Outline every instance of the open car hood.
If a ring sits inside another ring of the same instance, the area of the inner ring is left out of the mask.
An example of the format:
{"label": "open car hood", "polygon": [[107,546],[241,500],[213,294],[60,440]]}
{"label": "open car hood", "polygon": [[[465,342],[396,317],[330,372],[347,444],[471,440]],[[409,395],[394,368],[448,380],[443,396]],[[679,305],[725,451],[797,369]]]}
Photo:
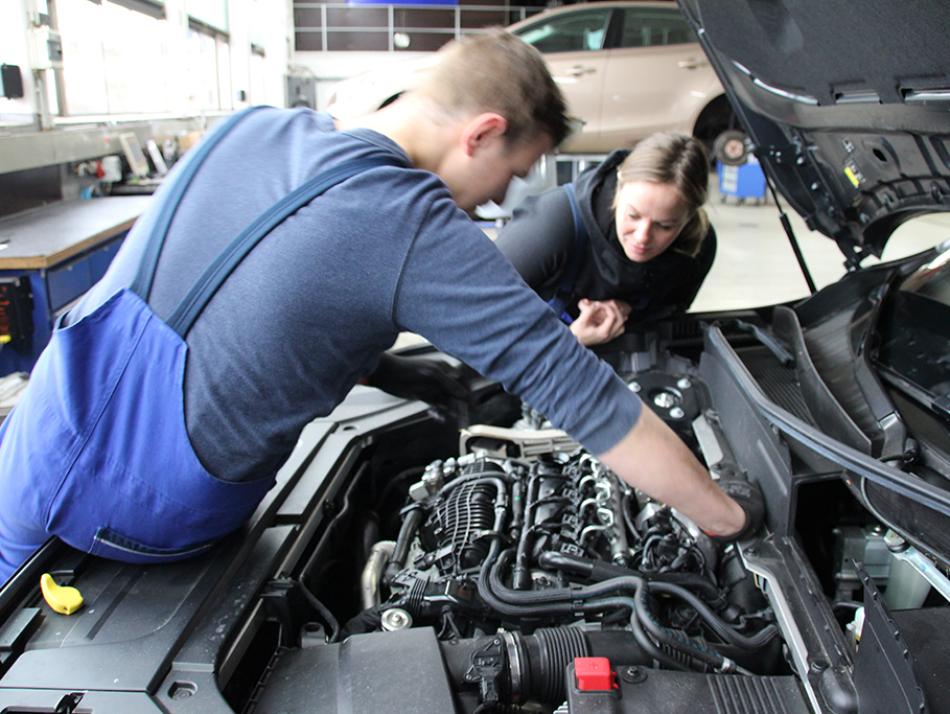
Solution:
{"label": "open car hood", "polygon": [[807,0],[795,2],[748,0],[724,3],[713,0],[679,0],[751,140],[756,154],[781,193],[811,227],[834,239],[852,267],[870,254],[879,256],[893,229],[913,215],[950,209],[950,55],[947,51],[946,28],[950,22],[950,5],[943,0],[924,0],[912,3],[855,3],[844,0]]}

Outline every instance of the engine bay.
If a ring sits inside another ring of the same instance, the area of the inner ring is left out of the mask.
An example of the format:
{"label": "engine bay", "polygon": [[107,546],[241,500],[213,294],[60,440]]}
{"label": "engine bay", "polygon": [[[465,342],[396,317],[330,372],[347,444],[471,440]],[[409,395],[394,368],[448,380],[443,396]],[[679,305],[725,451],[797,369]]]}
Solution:
{"label": "engine bay", "polygon": [[[940,688],[950,677],[943,653],[950,642],[945,563],[938,557],[947,531],[939,502],[950,462],[939,415],[914,402],[897,375],[877,384],[876,404],[899,404],[901,419],[883,418],[862,454],[831,440],[842,416],[835,403],[855,409],[846,381],[857,371],[836,372],[808,356],[863,347],[868,338],[868,284],[890,279],[892,268],[868,271],[792,310],[781,306],[708,319],[691,316],[625,335],[600,355],[717,478],[755,480],[766,499],[766,526],[749,541],[725,544],[709,538],[684,516],[632,488],[538,413],[474,374],[464,397],[432,405],[359,385],[333,413],[310,424],[250,523],[201,557],[163,566],[135,566],[93,557],[51,540],[0,591],[4,638],[0,655],[0,705],[6,711],[325,712],[551,712],[809,712],[919,711],[923,702],[942,702]],[[81,589],[88,605],[70,618],[45,608],[35,584],[43,572]],[[410,359],[447,359],[428,345],[407,353]],[[850,365],[867,366],[866,357],[847,356]],[[924,494],[907,499],[894,486]]]}
{"label": "engine bay", "polygon": [[[857,711],[867,696],[913,704],[914,691],[895,689],[895,677],[907,686],[913,670],[903,652],[918,651],[917,618],[941,622],[948,612],[940,595],[896,554],[902,547],[918,552],[865,507],[866,482],[851,480],[807,438],[796,439],[761,417],[763,404],[777,404],[816,428],[820,438],[823,405],[808,392],[793,329],[783,326],[791,311],[777,307],[766,322],[753,312],[715,323],[683,322],[628,335],[601,355],[716,477],[751,478],[762,486],[769,508],[767,529],[742,544],[714,542],[681,514],[635,490],[524,404],[504,419],[496,407],[469,409],[459,437],[447,432],[442,452],[378,476],[384,484],[358,489],[382,495],[361,509],[375,516],[354,523],[340,542],[363,544],[345,576],[347,594],[327,585],[327,573],[301,571],[299,580],[335,619],[320,618],[316,648],[290,648],[269,665],[277,671],[334,671],[335,686],[318,677],[309,694],[331,711],[342,697],[358,710],[396,706],[401,711],[514,712]],[[370,670],[382,657],[388,671],[384,693],[354,686],[358,672]],[[905,659],[905,670],[870,681],[873,657]],[[286,708],[286,696],[273,686],[261,692],[263,710]],[[927,471],[932,460],[916,458],[906,469]],[[866,642],[901,641],[899,652],[889,643],[861,648],[862,631]],[[478,423],[479,411],[493,415],[493,423]]]}
{"label": "engine bay", "polygon": [[[669,671],[719,675],[742,674],[780,682],[790,674],[774,612],[744,565],[738,544],[715,542],[683,515],[633,489],[527,406],[511,428],[477,424],[461,430],[458,453],[388,476],[372,518],[344,541],[363,543],[358,579],[360,610],[354,614],[328,612],[322,600],[346,600],[327,593],[326,575],[300,579],[324,614],[310,641],[323,639],[321,662],[339,650],[338,658],[358,670],[357,652],[395,650],[390,661],[399,659],[399,636],[425,634],[425,640],[412,642],[429,653],[414,679],[440,683],[440,696],[459,712],[520,711],[553,712],[566,701],[568,668],[578,662],[608,662],[612,671],[644,674],[656,665]],[[716,473],[739,471],[718,425],[704,385],[693,376],[654,370],[629,381],[687,440],[699,457],[715,453]],[[286,651],[272,665],[277,672],[318,656],[303,649]],[[272,687],[262,692],[263,711],[286,708],[287,700]],[[374,539],[383,530],[397,533],[394,539]]]}
{"label": "engine bay", "polygon": [[[655,660],[673,669],[725,672],[783,673],[774,617],[732,545],[722,549],[682,516],[634,492],[586,451],[551,452],[528,460],[478,456],[478,449],[459,458],[432,462],[408,492],[412,503],[401,511],[402,523],[397,541],[377,541],[363,570],[364,610],[342,628],[341,639],[360,632],[390,632],[410,627],[434,628],[457,696],[483,707],[533,703],[554,708],[564,700],[564,669],[578,657],[608,657],[614,666],[649,666]],[[390,595],[375,603],[379,590]]]}

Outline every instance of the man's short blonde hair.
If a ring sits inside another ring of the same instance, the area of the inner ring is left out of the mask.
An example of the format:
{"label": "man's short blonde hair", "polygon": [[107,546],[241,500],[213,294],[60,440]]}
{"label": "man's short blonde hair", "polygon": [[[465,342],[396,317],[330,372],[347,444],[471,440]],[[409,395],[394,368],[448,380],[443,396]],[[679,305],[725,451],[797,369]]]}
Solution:
{"label": "man's short blonde hair", "polygon": [[449,43],[440,51],[440,61],[415,90],[430,99],[442,110],[451,114],[464,113],[496,112],[507,119],[508,127],[505,136],[510,143],[537,138],[540,133],[546,134],[557,146],[569,132],[563,96],[551,76],[540,53],[534,48],[499,27]]}

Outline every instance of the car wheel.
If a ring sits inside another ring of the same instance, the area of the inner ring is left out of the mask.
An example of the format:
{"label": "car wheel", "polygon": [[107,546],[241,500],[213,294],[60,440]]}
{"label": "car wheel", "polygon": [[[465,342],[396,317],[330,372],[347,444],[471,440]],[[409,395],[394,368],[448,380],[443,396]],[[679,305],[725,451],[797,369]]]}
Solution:
{"label": "car wheel", "polygon": [[739,130],[730,130],[722,131],[714,140],[712,152],[714,157],[726,165],[737,166],[744,164],[748,155],[748,148],[745,133]]}

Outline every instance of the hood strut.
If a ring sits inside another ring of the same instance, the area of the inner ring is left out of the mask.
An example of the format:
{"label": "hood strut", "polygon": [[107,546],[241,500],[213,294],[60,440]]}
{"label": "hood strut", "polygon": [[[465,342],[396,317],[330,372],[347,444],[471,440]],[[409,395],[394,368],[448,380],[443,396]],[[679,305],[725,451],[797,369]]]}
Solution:
{"label": "hood strut", "polygon": [[768,171],[764,169],[765,162],[762,162],[763,166],[763,174],[774,202],[779,212],[780,220],[782,226],[788,239],[794,254],[811,295],[816,294],[816,287],[809,269],[805,261],[798,242],[787,215],[778,199],[775,188]]}

